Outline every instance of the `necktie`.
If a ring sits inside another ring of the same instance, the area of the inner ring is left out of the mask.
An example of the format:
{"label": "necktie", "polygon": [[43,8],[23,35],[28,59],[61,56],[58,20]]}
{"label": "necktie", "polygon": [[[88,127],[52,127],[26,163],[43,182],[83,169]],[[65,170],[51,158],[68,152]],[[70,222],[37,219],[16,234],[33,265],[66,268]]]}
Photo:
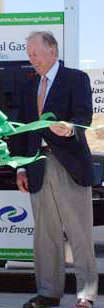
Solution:
{"label": "necktie", "polygon": [[43,108],[45,95],[47,86],[47,78],[45,75],[42,80],[42,83],[40,93],[38,96],[37,100],[37,104],[39,117],[41,116],[42,110]]}

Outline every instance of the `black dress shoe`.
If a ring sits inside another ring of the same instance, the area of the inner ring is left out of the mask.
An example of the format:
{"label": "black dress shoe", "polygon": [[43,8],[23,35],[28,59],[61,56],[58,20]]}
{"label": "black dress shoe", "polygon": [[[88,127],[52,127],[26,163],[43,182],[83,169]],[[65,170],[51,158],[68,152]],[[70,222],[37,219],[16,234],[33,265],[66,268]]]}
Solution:
{"label": "black dress shoe", "polygon": [[34,297],[27,302],[27,303],[23,305],[23,308],[40,308],[38,307],[42,308],[46,308],[48,307],[59,306],[60,304],[60,299],[58,298],[46,297],[41,295],[37,295],[39,296]]}
{"label": "black dress shoe", "polygon": [[76,303],[77,308],[92,308],[93,306],[93,301],[92,301],[85,299],[78,299],[77,305]]}

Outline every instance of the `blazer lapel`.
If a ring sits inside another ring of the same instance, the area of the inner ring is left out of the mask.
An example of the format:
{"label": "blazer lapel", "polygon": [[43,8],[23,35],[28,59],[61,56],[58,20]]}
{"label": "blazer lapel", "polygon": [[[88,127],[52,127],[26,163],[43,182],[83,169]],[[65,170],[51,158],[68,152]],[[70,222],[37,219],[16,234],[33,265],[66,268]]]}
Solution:
{"label": "blazer lapel", "polygon": [[44,105],[43,112],[44,114],[44,112],[48,112],[54,104],[55,101],[56,103],[58,92],[59,94],[59,88],[61,92],[61,85],[60,81],[62,76],[62,68],[60,65],[59,68],[55,78],[51,87],[48,94]]}

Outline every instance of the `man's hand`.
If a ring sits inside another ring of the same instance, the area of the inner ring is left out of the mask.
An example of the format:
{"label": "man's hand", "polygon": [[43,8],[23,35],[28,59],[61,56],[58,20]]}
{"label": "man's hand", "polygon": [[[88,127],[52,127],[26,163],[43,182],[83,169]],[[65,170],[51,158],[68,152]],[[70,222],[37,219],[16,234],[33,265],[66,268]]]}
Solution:
{"label": "man's hand", "polygon": [[17,173],[17,185],[20,191],[23,192],[28,192],[28,179],[25,171],[21,171]]}
{"label": "man's hand", "polygon": [[50,126],[50,130],[54,133],[59,136],[70,137],[72,136],[74,132],[73,129],[73,125],[69,123],[63,121],[59,121],[61,122],[57,123],[57,125],[54,125]]}
{"label": "man's hand", "polygon": [[104,130],[98,129],[94,132],[96,132],[97,137],[99,140],[103,140],[104,138]]}

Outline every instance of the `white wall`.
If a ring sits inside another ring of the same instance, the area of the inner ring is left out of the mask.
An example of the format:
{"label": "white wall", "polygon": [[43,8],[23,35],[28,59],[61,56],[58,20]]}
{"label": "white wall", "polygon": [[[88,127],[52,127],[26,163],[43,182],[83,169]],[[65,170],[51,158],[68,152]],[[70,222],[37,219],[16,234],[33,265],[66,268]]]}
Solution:
{"label": "white wall", "polygon": [[4,0],[4,4],[5,10],[6,13],[15,12],[41,12],[46,11],[44,12],[50,11],[63,11],[64,9],[64,0],[52,0],[54,1],[46,0],[13,0]]}

